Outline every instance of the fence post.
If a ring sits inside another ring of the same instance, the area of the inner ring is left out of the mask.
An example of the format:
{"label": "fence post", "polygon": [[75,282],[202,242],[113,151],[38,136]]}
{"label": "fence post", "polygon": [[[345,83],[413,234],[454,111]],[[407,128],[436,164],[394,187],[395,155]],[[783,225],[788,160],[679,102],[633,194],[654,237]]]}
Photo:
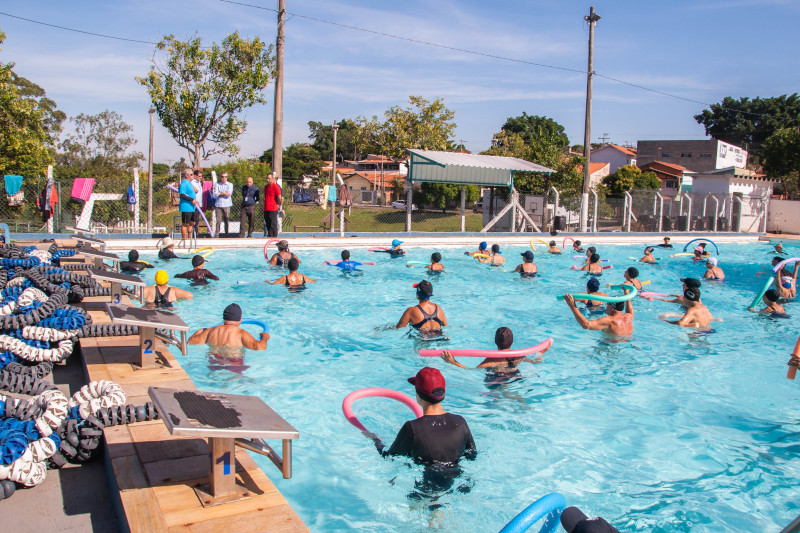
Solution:
{"label": "fence post", "polygon": [[715,203],[714,213],[713,220],[713,230],[716,234],[717,230],[719,213],[719,201],[716,195],[712,194],[711,196]]}
{"label": "fence post", "polygon": [[510,232],[515,233],[516,231],[517,204],[518,202],[518,192],[514,189],[512,184],[510,199],[511,209],[510,228]]}
{"label": "fence post", "polygon": [[632,215],[632,208],[633,200],[631,195],[628,191],[624,191],[626,203],[628,207],[626,216],[625,221],[625,231],[630,232],[631,219]]}
{"label": "fence post", "polygon": [[687,199],[688,203],[687,222],[685,231],[690,232],[691,230],[691,218],[692,204],[692,200],[691,196],[687,193],[683,193],[682,197],[683,199],[683,195],[685,195]]}
{"label": "fence post", "polygon": [[762,233],[766,233],[767,231],[767,222],[768,214],[769,200],[765,198],[763,200],[762,198],[763,214],[763,226]]}
{"label": "fence post", "polygon": [[662,231],[663,215],[663,197],[657,190],[655,194],[654,201],[656,196],[659,200],[659,209],[657,223],[657,230],[659,233]]}
{"label": "fence post", "polygon": [[135,233],[139,233],[140,229],[140,210],[139,208],[141,199],[140,190],[140,184],[138,168],[134,167],[133,170],[133,187],[137,202],[134,206],[134,221]]}
{"label": "fence post", "polygon": [[408,187],[406,198],[406,221],[405,232],[411,232],[412,197],[413,183],[409,180],[407,181]]}
{"label": "fence post", "polygon": [[558,207],[559,209],[560,196],[559,192],[556,188],[551,186],[551,190],[554,192],[555,196],[555,201],[553,215],[553,225],[554,223],[555,217],[558,216]]}
{"label": "fence post", "polygon": [[597,231],[598,219],[599,215],[598,211],[599,203],[599,199],[596,191],[593,187],[590,191],[594,198],[593,205],[593,212],[592,231],[596,233]]}
{"label": "fence post", "polygon": [[465,211],[466,195],[466,191],[465,186],[462,185],[461,188],[460,208],[461,224],[461,233],[465,232]]}

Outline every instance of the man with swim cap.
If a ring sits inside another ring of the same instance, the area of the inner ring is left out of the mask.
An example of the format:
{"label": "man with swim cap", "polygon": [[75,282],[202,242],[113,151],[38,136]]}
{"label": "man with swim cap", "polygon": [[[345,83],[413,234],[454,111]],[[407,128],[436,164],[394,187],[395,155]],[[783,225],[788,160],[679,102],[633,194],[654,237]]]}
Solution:
{"label": "man with swim cap", "polygon": [[487,242],[484,241],[479,244],[479,248],[477,251],[473,252],[464,252],[465,255],[470,255],[474,257],[476,253],[477,254],[486,254],[486,249],[487,251],[488,246]]}
{"label": "man with swim cap", "polygon": [[261,333],[260,340],[256,340],[249,332],[239,327],[242,319],[242,311],[239,305],[232,303],[226,307],[223,313],[223,324],[208,328],[198,329],[188,340],[188,344],[207,344],[211,347],[244,348],[261,351],[266,350],[270,334],[266,331]]}
{"label": "man with swim cap", "polygon": [[708,257],[706,261],[706,265],[707,269],[704,275],[704,279],[714,280],[721,281],[725,279],[725,275],[722,269],[718,265],[718,260],[713,257]]}
{"label": "man with swim cap", "polygon": [[524,278],[531,278],[535,277],[538,271],[537,266],[533,263],[534,255],[532,251],[528,250],[520,254],[523,258],[523,263],[517,266],[513,272],[518,272]]}
{"label": "man with swim cap", "polygon": [[139,254],[137,250],[130,250],[128,256],[128,261],[120,261],[120,272],[133,273],[139,272],[147,268],[153,268],[153,265],[140,261],[139,260]]}
{"label": "man with swim cap", "polygon": [[169,278],[167,272],[163,270],[158,270],[155,275],[155,281],[156,285],[150,286],[146,286],[143,291],[144,293],[145,303],[158,308],[172,308],[172,304],[179,299],[193,299],[193,294],[187,291],[167,285]]}
{"label": "man with swim cap", "polygon": [[633,334],[633,326],[634,312],[631,300],[623,302],[606,304],[606,316],[590,321],[582,314],[575,304],[573,296],[569,294],[565,294],[564,299],[572,312],[576,320],[583,329],[603,331],[607,335],[625,336]]}
{"label": "man with swim cap", "polygon": [[505,258],[501,255],[500,246],[497,244],[493,244],[491,248],[492,253],[489,257],[485,258],[479,257],[478,259],[480,262],[489,264],[493,266],[499,266],[505,263]]}
{"label": "man with swim cap", "polygon": [[699,288],[689,288],[684,291],[684,299],[687,309],[681,320],[667,321],[672,324],[676,324],[680,326],[699,329],[707,329],[711,321],[715,320],[706,306],[702,304],[700,300],[701,292]]}
{"label": "man with swim cap", "polygon": [[176,278],[188,279],[196,283],[206,284],[208,279],[219,281],[218,277],[206,269],[204,268],[205,260],[201,255],[195,255],[192,259],[192,263],[193,269],[187,272],[175,275]]}
{"label": "man with swim cap", "polygon": [[445,270],[445,267],[441,263],[441,254],[438,252],[436,252],[431,255],[430,261],[431,259],[431,264],[426,265],[425,268],[430,272],[441,272]]}
{"label": "man with swim cap", "polygon": [[[474,368],[486,368],[495,373],[509,374],[518,372],[518,367],[521,362],[540,363],[543,355],[550,347],[538,353],[538,357],[534,360],[524,356],[519,357],[497,358],[486,358]],[[509,327],[501,327],[496,330],[495,337],[495,342],[498,351],[505,351],[510,350],[513,340],[513,333]],[[440,355],[444,361],[461,368],[470,368],[458,362],[457,362],[450,352],[446,350]]]}
{"label": "man with swim cap", "polygon": [[430,281],[424,280],[413,285],[416,290],[416,294],[419,304],[406,309],[395,327],[397,329],[403,328],[410,324],[415,329],[425,332],[441,332],[441,328],[448,325],[447,320],[443,311],[438,305],[429,301],[433,293],[433,288]]}
{"label": "man with swim cap", "polygon": [[[585,293],[575,293],[578,294],[585,294],[589,296],[595,295],[600,296],[608,296],[607,293],[599,291],[600,283],[598,279],[592,276],[587,282],[586,286],[587,292]],[[584,302],[586,305],[586,310],[591,312],[600,310],[603,311],[604,303],[598,300],[592,300],[588,298],[574,298],[575,301]]]}
{"label": "man with swim cap", "polygon": [[556,254],[562,254],[562,249],[558,248],[556,243],[553,239],[549,243],[549,249],[547,253]]}

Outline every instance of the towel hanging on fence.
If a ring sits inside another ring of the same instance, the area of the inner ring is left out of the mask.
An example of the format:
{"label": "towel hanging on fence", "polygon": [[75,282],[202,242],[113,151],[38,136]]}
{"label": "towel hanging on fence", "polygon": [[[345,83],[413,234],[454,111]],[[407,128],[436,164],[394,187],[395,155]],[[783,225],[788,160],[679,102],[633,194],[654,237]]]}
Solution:
{"label": "towel hanging on fence", "polygon": [[214,206],[209,206],[208,196],[213,187],[213,181],[202,181],[202,207],[204,210]]}
{"label": "towel hanging on fence", "polygon": [[5,175],[4,178],[6,191],[9,196],[17,194],[20,190],[22,185],[23,177],[18,175]]}
{"label": "towel hanging on fence", "polygon": [[133,184],[131,184],[128,189],[127,194],[127,210],[130,212],[135,212],[137,201],[136,194],[134,190]]}
{"label": "towel hanging on fence", "polygon": [[93,188],[96,182],[95,178],[76,178],[73,183],[71,194],[71,198],[75,201],[84,202],[88,201],[92,193]]}

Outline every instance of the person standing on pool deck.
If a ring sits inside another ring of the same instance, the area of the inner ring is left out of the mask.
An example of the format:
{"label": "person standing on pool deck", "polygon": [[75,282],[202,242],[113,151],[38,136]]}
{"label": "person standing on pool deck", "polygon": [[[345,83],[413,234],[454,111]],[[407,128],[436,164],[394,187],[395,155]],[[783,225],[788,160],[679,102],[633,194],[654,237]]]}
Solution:
{"label": "person standing on pool deck", "polygon": [[667,249],[672,249],[672,246],[670,242],[670,238],[668,237],[664,237],[663,239],[663,243],[656,246]]}
{"label": "person standing on pool deck", "polygon": [[725,279],[725,275],[721,268],[717,266],[719,261],[713,257],[708,257],[706,261],[706,265],[707,269],[703,276],[705,280],[706,279],[712,280],[721,281]]}
{"label": "person standing on pool deck", "polygon": [[296,257],[293,257],[287,261],[287,265],[289,273],[279,278],[273,282],[267,281],[267,283],[274,285],[279,284],[283,284],[290,288],[298,289],[305,286],[306,283],[315,283],[316,281],[301,273],[297,272],[299,268],[300,262]]}
{"label": "person standing on pool deck", "polygon": [[197,200],[195,190],[192,183],[192,173],[190,169],[186,169],[183,174],[183,178],[179,187],[179,194],[180,198],[179,209],[181,213],[181,231],[182,239],[185,240],[190,237],[190,230],[194,223],[194,215],[196,212],[196,206],[200,205]]}
{"label": "person standing on pool deck", "polygon": [[276,182],[277,177],[276,173],[272,172],[267,176],[268,182],[264,189],[264,225],[265,237],[276,237],[279,231],[278,222],[278,213],[283,201],[282,196],[282,191],[280,187]]}
{"label": "person standing on pool deck", "polygon": [[396,325],[396,329],[403,328],[410,324],[415,329],[425,332],[434,332],[441,331],[441,328],[448,325],[446,317],[442,309],[436,304],[429,301],[433,293],[433,288],[430,281],[424,280],[411,286],[416,288],[416,296],[419,301],[418,305],[407,308]]}
{"label": "person standing on pool deck", "polygon": [[488,247],[488,245],[486,241],[484,241],[479,244],[479,248],[477,251],[473,252],[464,252],[465,255],[475,256],[475,254],[486,254],[486,251]]}
{"label": "person standing on pool deck", "polygon": [[556,254],[562,254],[562,249],[558,248],[556,242],[552,239],[549,243],[549,248],[547,252],[547,253]]}
{"label": "person standing on pool deck", "polygon": [[441,254],[438,252],[436,252],[431,255],[430,261],[431,259],[431,264],[424,266],[430,272],[441,272],[445,270],[445,267],[441,263]]}
{"label": "person standing on pool deck", "polygon": [[512,272],[520,273],[521,277],[526,278],[531,278],[535,277],[538,272],[538,267],[533,263],[534,255],[532,251],[529,250],[521,253],[524,262],[516,267],[516,269]]}
{"label": "person standing on pool deck", "polygon": [[192,259],[192,264],[193,268],[192,270],[173,276],[176,278],[188,279],[196,283],[207,283],[208,279],[219,281],[218,277],[206,269],[204,267],[205,259],[200,255],[195,255]]}
{"label": "person standing on pool deck", "polygon": [[216,200],[214,208],[214,212],[216,216],[215,235],[218,239],[220,236],[221,223],[224,221],[225,234],[229,233],[229,216],[232,205],[232,200],[233,184],[228,181],[228,176],[227,172],[221,172],[220,181],[213,185],[212,193]]}
{"label": "person standing on pool deck", "polygon": [[169,286],[168,283],[169,277],[166,271],[160,270],[155,273],[155,281],[156,285],[150,286],[146,286],[143,291],[145,303],[158,308],[172,308],[172,304],[179,299],[193,299],[193,293],[178,288]]}
{"label": "person standing on pool deck", "polygon": [[[595,295],[600,296],[607,296],[609,294],[599,291],[600,283],[597,278],[592,277],[588,280],[586,285],[587,293],[575,293],[578,294],[585,294],[589,296]],[[604,306],[603,302],[586,298],[574,298],[575,301],[586,303],[586,310],[591,311],[600,310]]]}
{"label": "person standing on pool deck", "polygon": [[654,248],[649,246],[644,249],[644,255],[639,261],[639,262],[650,263],[657,263],[656,258],[651,254],[654,250]]}
{"label": "person standing on pool deck", "polygon": [[589,258],[589,262],[580,270],[583,271],[587,271],[593,275],[601,275],[603,272],[603,268],[599,265],[600,256],[594,252]]}
{"label": "person standing on pool deck", "polygon": [[[474,368],[489,369],[495,373],[501,373],[505,374],[518,372],[518,366],[523,362],[536,363],[540,363],[543,355],[550,347],[538,353],[538,357],[534,360],[526,356],[502,358],[486,358]],[[513,343],[513,333],[509,327],[501,327],[496,330],[495,337],[495,342],[498,351],[508,351]],[[461,368],[470,368],[458,362],[457,362],[450,352],[446,350],[442,353],[441,358],[446,362]]]}
{"label": "person standing on pool deck", "polygon": [[302,262],[293,253],[289,251],[289,244],[287,240],[282,240],[277,243],[278,252],[271,257],[269,261],[269,265],[279,266],[283,267],[288,265],[288,261],[293,258],[297,258],[298,264]]}
{"label": "person standing on pool deck", "polygon": [[794,298],[796,295],[796,283],[798,275],[798,270],[800,270],[800,262],[796,262],[791,276],[787,276],[783,274],[783,269],[775,274],[775,287],[781,298]]}
{"label": "person standing on pool deck", "polygon": [[681,319],[672,321],[667,319],[668,323],[674,324],[685,327],[700,329],[707,329],[711,321],[715,320],[706,306],[700,302],[701,293],[700,289],[693,289],[691,288],[684,291],[684,299],[687,310]]}
{"label": "person standing on pool deck", "polygon": [[492,253],[489,257],[485,258],[477,258],[482,263],[490,264],[492,266],[499,266],[505,263],[505,260],[500,251],[500,246],[497,244],[493,244],[491,248]]}
{"label": "person standing on pool deck", "polygon": [[242,319],[242,310],[238,304],[232,303],[225,308],[222,316],[223,324],[198,330],[187,340],[188,345],[207,344],[213,348],[225,347],[230,348],[239,348],[243,347],[248,349],[262,351],[266,350],[270,335],[267,331],[261,333],[260,340],[256,340],[250,333],[239,327]]}
{"label": "person standing on pool deck", "polygon": [[242,186],[241,190],[242,198],[240,222],[240,229],[239,238],[245,238],[245,228],[247,228],[247,237],[251,239],[254,227],[254,214],[255,206],[259,200],[259,189],[253,185],[253,177],[246,177],[246,184]]}
{"label": "person standing on pool deck", "polygon": [[778,292],[774,289],[768,289],[765,293],[762,299],[764,303],[767,307],[759,311],[752,307],[748,307],[748,311],[755,312],[762,314],[773,314],[771,315],[779,314],[786,315],[786,311],[784,307],[778,303],[780,296]]}
{"label": "person standing on pool deck", "polygon": [[610,335],[624,336],[633,334],[633,326],[634,312],[631,300],[617,303],[606,303],[606,316],[590,321],[582,314],[575,304],[573,296],[569,294],[565,294],[564,299],[572,312],[576,320],[583,329],[594,330],[598,330]]}

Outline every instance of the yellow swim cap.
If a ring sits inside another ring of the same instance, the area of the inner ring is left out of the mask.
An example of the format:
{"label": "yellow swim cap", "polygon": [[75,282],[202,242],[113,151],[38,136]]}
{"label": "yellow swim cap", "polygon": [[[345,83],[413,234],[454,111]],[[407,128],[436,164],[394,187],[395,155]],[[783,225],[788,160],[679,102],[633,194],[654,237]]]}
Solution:
{"label": "yellow swim cap", "polygon": [[163,285],[167,283],[169,279],[169,277],[166,271],[162,270],[158,270],[155,275],[155,280],[156,284],[161,285]]}

